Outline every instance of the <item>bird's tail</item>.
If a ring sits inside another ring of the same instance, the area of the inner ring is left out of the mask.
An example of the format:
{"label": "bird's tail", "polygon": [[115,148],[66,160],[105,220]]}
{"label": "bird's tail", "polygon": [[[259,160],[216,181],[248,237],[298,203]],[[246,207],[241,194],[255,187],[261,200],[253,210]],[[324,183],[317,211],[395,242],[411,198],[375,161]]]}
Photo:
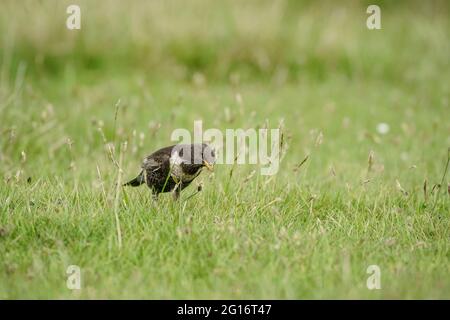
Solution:
{"label": "bird's tail", "polygon": [[145,179],[143,171],[141,171],[141,173],[135,178],[131,180],[124,184],[122,185],[125,186],[131,186],[135,187],[139,186],[145,182]]}

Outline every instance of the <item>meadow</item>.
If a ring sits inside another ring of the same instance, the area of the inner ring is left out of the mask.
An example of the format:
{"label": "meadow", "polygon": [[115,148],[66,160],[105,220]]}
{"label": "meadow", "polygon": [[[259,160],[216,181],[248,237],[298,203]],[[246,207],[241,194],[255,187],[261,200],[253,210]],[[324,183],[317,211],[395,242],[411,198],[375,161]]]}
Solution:
{"label": "meadow", "polygon": [[[345,1],[129,1],[76,1],[81,7],[81,30],[66,29],[66,7],[74,1],[0,1],[0,299],[200,299],[450,299],[450,194],[448,164],[450,154],[449,89],[450,9],[447,1]],[[213,173],[204,172],[174,203],[170,195],[161,195],[156,203],[147,188],[123,188],[117,186],[138,174],[142,158],[159,148],[172,144],[169,134],[178,127],[192,130],[194,120],[202,120],[206,128],[281,128],[284,138],[279,172],[273,176],[260,176],[258,165],[217,165]],[[382,30],[367,30],[367,5],[379,4],[382,14]],[[81,290],[69,290],[66,284],[70,264],[81,268]],[[368,266],[380,266],[381,290],[367,289]],[[203,190],[190,198],[200,183]]]}

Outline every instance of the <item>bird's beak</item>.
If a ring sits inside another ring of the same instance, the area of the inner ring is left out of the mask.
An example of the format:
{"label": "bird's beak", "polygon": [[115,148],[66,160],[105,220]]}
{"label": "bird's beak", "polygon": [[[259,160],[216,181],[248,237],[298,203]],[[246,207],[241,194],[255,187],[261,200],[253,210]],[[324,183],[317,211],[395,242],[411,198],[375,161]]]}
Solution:
{"label": "bird's beak", "polygon": [[211,171],[213,171],[213,165],[212,165],[205,160],[203,160],[203,163],[206,168]]}

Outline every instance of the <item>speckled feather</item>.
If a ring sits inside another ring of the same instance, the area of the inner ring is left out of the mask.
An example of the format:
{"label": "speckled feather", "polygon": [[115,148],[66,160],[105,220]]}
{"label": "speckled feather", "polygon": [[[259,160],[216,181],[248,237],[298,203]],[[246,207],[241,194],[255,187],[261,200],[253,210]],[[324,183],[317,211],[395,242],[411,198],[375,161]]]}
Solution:
{"label": "speckled feather", "polygon": [[173,145],[158,150],[145,158],[141,166],[142,170],[140,174],[134,179],[124,185],[139,186],[145,182],[155,195],[166,192],[174,191],[179,192],[188,186],[200,173],[204,165],[202,161],[204,149],[208,147],[205,143],[201,148],[201,154],[195,153],[194,148],[195,144],[191,144],[191,157],[184,155],[181,148],[179,152],[173,149],[177,146],[182,147],[184,145]]}

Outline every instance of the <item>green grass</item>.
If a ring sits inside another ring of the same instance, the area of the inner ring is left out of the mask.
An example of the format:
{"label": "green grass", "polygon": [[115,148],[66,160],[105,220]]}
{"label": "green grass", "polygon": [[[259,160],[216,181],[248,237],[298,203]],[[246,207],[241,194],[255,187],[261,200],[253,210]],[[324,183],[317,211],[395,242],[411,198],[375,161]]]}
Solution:
{"label": "green grass", "polygon": [[[20,11],[16,2],[6,0],[0,13],[0,240],[0,298],[303,298],[425,299],[450,297],[450,199],[447,189],[450,173],[445,176],[441,188],[437,188],[444,174],[450,142],[449,105],[449,11],[446,2],[389,4],[381,1],[383,30],[371,32],[365,28],[365,2],[344,5],[286,1],[221,5],[198,1],[180,11],[178,1],[166,5],[136,1],[127,10],[118,2],[105,13],[108,2],[102,1],[94,7],[85,2],[81,31],[72,33],[64,28],[65,5],[52,1],[26,2],[28,10]],[[204,128],[243,128],[278,127],[281,120],[286,141],[285,155],[277,175],[270,177],[259,176],[259,166],[217,165],[214,174],[203,173],[197,180],[203,183],[203,191],[187,201],[183,200],[196,191],[195,184],[182,192],[181,202],[174,203],[168,194],[153,203],[148,188],[116,188],[119,170],[112,160],[119,161],[121,144],[128,142],[122,154],[123,181],[137,175],[142,157],[161,147],[171,144],[170,133],[178,127],[191,130],[195,119],[202,119]],[[66,287],[66,268],[72,264],[82,267],[82,290],[73,292]],[[374,263],[381,268],[381,290],[368,290],[366,268]],[[378,134],[376,126],[385,121],[391,128],[386,135]],[[115,212],[119,219],[122,244],[119,248]],[[196,19],[200,7],[208,13]],[[60,15],[48,13],[53,6]]]}

